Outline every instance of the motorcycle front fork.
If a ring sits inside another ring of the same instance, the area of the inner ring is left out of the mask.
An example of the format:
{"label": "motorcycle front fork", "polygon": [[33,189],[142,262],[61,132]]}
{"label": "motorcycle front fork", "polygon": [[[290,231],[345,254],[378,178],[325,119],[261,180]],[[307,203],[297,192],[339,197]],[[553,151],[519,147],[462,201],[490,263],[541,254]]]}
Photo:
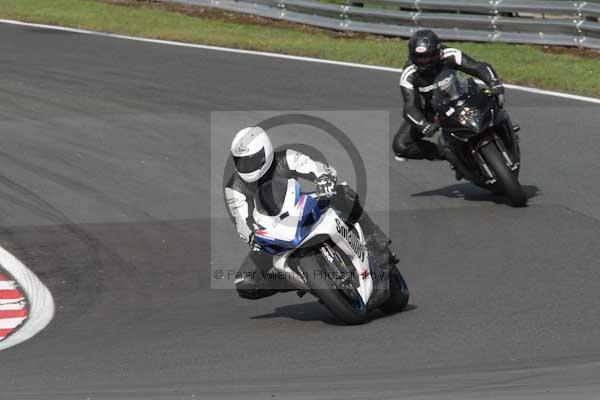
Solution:
{"label": "motorcycle front fork", "polygon": [[496,177],[487,164],[487,163],[480,153],[479,148],[486,146],[496,146],[502,155],[507,166],[513,171],[518,171],[520,164],[518,160],[514,160],[509,153],[502,139],[494,133],[492,139],[484,140],[485,144],[478,144],[476,148],[470,147],[472,155],[487,179],[485,183],[489,185],[496,183]]}
{"label": "motorcycle front fork", "polygon": [[[460,160],[451,149],[443,135],[441,135],[438,143],[438,147],[441,154],[452,164],[455,169],[469,180],[475,183],[484,183],[488,185],[492,185],[496,182],[496,178],[484,159],[476,148],[470,146],[470,151],[475,161],[479,166],[485,178],[485,182],[481,182],[481,178],[477,176]],[[513,157],[510,155],[503,142],[498,136],[494,135],[493,140],[485,145],[496,145],[505,159],[507,165],[512,171],[516,171],[520,166],[519,160],[513,160]],[[515,140],[519,139],[515,134]]]}

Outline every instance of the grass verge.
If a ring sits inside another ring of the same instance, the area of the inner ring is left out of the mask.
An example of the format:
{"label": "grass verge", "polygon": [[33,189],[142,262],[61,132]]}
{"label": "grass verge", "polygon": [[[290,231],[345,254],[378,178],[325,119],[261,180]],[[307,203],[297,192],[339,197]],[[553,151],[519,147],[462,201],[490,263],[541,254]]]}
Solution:
{"label": "grass verge", "polygon": [[[1,0],[0,5],[0,18],[50,24],[136,36],[265,51],[393,67],[402,67],[406,58],[406,40],[359,34],[337,33],[283,22],[185,6],[175,6],[135,0]],[[600,53],[548,50],[538,46],[478,43],[453,43],[476,59],[484,60],[494,65],[504,81],[519,84],[600,98]]]}

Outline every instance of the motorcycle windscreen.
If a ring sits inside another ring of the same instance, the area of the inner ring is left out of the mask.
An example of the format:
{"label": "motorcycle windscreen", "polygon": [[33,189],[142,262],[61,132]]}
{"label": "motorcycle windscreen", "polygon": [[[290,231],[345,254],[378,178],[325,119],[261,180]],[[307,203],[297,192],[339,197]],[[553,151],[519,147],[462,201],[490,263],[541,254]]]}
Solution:
{"label": "motorcycle windscreen", "polygon": [[310,196],[301,193],[299,183],[294,179],[283,179],[277,178],[261,185],[254,198],[255,209],[253,213],[254,220],[258,227],[255,233],[256,240],[261,246],[263,250],[272,254],[276,254],[299,245],[310,232],[320,216],[319,203]]}
{"label": "motorcycle windscreen", "polygon": [[431,101],[432,107],[439,115],[447,115],[460,101],[465,99],[470,93],[471,88],[466,78],[455,70],[445,69],[436,76],[433,84],[435,88],[433,92]]}
{"label": "motorcycle windscreen", "polygon": [[263,184],[259,187],[255,196],[255,206],[260,213],[269,216],[276,216],[281,213],[288,191],[288,180],[286,179],[277,178]]}
{"label": "motorcycle windscreen", "polygon": [[442,123],[442,127],[461,131],[466,134],[474,134],[479,133],[487,129],[492,122],[491,110],[492,106],[491,99],[487,96],[482,94],[475,82],[471,79],[467,79],[455,70],[444,70],[435,79],[435,87],[432,99],[432,107],[446,123]]}

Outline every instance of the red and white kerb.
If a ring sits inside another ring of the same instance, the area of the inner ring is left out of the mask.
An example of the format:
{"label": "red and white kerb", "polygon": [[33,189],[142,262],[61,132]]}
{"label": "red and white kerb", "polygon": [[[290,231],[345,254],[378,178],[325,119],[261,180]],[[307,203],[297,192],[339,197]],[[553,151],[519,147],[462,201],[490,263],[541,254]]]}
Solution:
{"label": "red and white kerb", "polygon": [[26,296],[14,280],[10,279],[7,275],[0,273],[0,342],[19,329],[27,319],[29,315]]}

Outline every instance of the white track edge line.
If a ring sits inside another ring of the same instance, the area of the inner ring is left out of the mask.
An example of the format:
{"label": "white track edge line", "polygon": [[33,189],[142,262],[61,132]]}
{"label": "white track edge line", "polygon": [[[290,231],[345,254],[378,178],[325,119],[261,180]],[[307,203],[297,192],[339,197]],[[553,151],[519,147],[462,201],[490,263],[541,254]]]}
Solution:
{"label": "white track edge line", "polygon": [[31,270],[30,270],[20,261],[5,249],[0,246],[0,267],[9,273],[19,286],[26,296],[29,303],[29,314],[23,326],[0,342],[0,351],[23,342],[31,338],[45,328],[53,318],[55,309],[54,301],[50,292]]}
{"label": "white track edge line", "polygon": [[[206,45],[138,37],[95,31],[51,25],[25,22],[7,19],[0,19],[0,23],[48,29],[99,36],[142,42],[159,44],[226,52],[292,60],[325,64],[382,71],[400,73],[402,69],[380,66],[320,59],[315,58],[274,53]],[[591,103],[600,104],[600,99],[589,97],[522,86],[509,84],[505,84],[507,88],[531,93],[544,95]]]}

